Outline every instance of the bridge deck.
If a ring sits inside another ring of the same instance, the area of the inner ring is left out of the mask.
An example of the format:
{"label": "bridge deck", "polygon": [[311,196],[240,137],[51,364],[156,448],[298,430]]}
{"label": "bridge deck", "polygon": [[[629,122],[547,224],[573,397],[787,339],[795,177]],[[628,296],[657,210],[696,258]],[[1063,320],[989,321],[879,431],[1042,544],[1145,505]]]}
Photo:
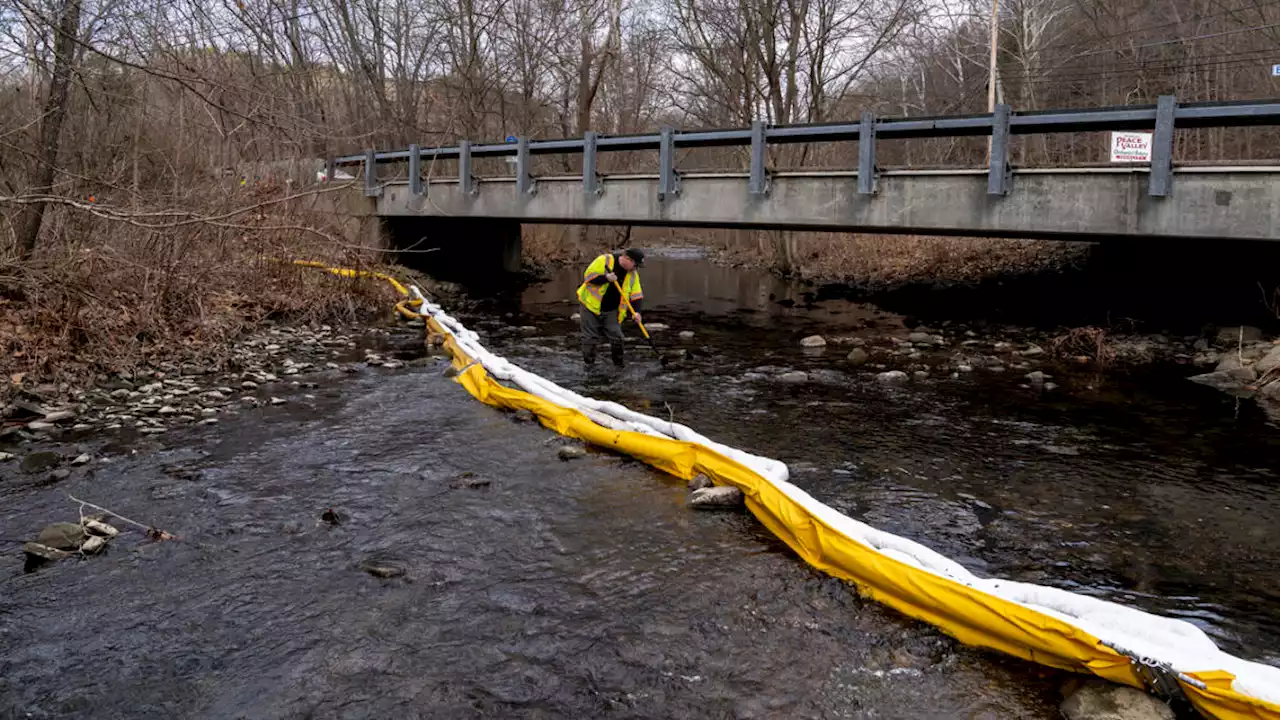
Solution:
{"label": "bridge deck", "polygon": [[537,177],[531,193],[518,193],[515,178],[478,178],[474,195],[464,195],[456,178],[425,182],[425,195],[413,195],[406,184],[385,184],[375,204],[378,215],[502,219],[533,223],[612,224],[843,231],[1063,239],[1134,237],[1264,240],[1280,239],[1280,166],[1181,167],[1174,172],[1171,197],[1149,196],[1146,167],[1029,169],[1015,170],[1008,195],[988,195],[988,170],[890,170],[879,172],[875,195],[858,194],[857,171],[798,171],[773,174],[767,195],[750,195],[746,173],[685,173],[680,176],[678,194],[660,201],[658,174],[617,175],[604,178],[600,195],[585,194],[581,177]]}

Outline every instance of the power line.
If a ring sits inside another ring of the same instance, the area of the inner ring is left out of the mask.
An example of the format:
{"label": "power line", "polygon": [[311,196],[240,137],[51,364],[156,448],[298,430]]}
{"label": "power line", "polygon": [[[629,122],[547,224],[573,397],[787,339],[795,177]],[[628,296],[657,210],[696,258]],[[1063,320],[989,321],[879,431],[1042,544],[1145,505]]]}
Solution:
{"label": "power line", "polygon": [[1175,38],[1167,40],[1120,48],[1108,48],[1082,53],[1075,57],[1084,57],[1102,54],[1123,52],[1163,46],[1228,36],[1270,29],[1280,28],[1280,22],[1266,25],[1253,26],[1225,31],[1194,36]]}

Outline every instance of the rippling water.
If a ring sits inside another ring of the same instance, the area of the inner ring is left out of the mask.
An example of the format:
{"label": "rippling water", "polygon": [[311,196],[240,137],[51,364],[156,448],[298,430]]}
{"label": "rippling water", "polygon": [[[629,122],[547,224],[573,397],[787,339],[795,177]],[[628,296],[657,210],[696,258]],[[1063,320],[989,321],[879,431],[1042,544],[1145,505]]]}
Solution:
{"label": "rippling water", "polygon": [[[0,556],[0,717],[402,718],[409,717],[1056,718],[1059,678],[1035,666],[959,646],[932,629],[858,598],[853,588],[808,569],[746,514],[696,514],[683,508],[683,485],[636,462],[598,452],[573,463],[556,459],[560,438],[480,405],[431,367],[329,379],[317,396],[144,444],[111,448],[115,461],[52,488],[0,481],[0,534],[11,549]],[[1017,374],[882,387],[838,362],[844,353],[802,354],[796,340],[809,332],[882,334],[901,330],[895,316],[840,302],[807,307],[796,291],[770,278],[683,260],[654,261],[645,276],[651,320],[670,323],[662,342],[676,345],[675,330],[692,329],[699,359],[661,369],[634,347],[627,370],[586,372],[577,364],[569,276],[494,305],[513,314],[500,326],[471,317],[493,348],[562,383],[681,420],[721,440],[789,462],[796,482],[844,512],[947,553],[975,570],[1066,587],[1185,617],[1247,657],[1267,659],[1280,633],[1273,441],[1262,417],[1189,383],[1152,376],[1095,381],[1062,376],[1063,391],[1047,400],[1018,387]],[[179,533],[184,540],[154,545],[126,533],[104,556],[23,573],[16,542],[76,513],[65,491]],[[817,382],[792,387],[767,379],[784,368],[819,370]],[[369,560],[405,569],[406,577],[380,581],[358,567]],[[450,483],[465,471],[492,482],[485,488],[456,488]],[[337,528],[316,522],[329,505],[346,517]],[[511,331],[506,325],[536,324],[533,337]]]}

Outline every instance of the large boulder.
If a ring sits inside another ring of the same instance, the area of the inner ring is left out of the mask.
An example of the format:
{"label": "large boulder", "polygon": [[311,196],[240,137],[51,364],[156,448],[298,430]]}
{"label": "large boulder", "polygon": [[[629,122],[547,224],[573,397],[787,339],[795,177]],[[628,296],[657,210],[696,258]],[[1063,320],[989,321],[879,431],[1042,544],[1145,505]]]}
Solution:
{"label": "large boulder", "polygon": [[1217,339],[1218,344],[1225,345],[1235,346],[1241,343],[1255,343],[1262,340],[1262,333],[1258,328],[1250,326],[1232,326],[1219,328]]}
{"label": "large boulder", "polygon": [[1134,688],[1091,680],[1082,684],[1064,700],[1060,708],[1063,715],[1068,720],[1174,720],[1175,715],[1168,706],[1153,696]]}
{"label": "large boulder", "polygon": [[84,528],[79,524],[62,522],[60,523],[53,523],[45,527],[39,535],[36,542],[40,544],[57,550],[68,551],[78,550],[85,542],[87,535]]}
{"label": "large boulder", "polygon": [[1280,367],[1280,346],[1275,346],[1263,357],[1255,364],[1254,368],[1259,375],[1263,375]]}

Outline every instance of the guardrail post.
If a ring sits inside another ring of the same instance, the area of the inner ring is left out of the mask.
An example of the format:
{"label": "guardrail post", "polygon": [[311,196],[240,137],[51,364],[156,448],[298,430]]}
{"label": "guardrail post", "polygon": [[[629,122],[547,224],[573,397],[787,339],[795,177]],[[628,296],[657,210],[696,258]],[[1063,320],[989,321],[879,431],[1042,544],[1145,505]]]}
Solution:
{"label": "guardrail post", "polygon": [[1008,104],[1000,104],[995,106],[992,117],[988,181],[988,195],[1004,196],[1009,192],[1012,176],[1009,160],[1010,122],[1011,108]]}
{"label": "guardrail post", "polygon": [[334,182],[336,173],[336,160],[333,155],[329,155],[326,160],[325,178],[325,182]]}
{"label": "guardrail post", "polygon": [[376,164],[376,152],[373,148],[366,151],[364,162],[364,194],[368,197],[377,197],[380,193],[380,189],[378,186]]}
{"label": "guardrail post", "polygon": [[677,196],[679,192],[679,177],[674,168],[674,128],[665,125],[660,132],[660,154],[659,159],[660,171],[658,198],[660,202],[664,202]]}
{"label": "guardrail post", "polygon": [[754,120],[751,127],[750,170],[749,193],[754,196],[762,196],[767,195],[770,189],[770,180],[766,167],[766,152],[765,123],[760,120]]}
{"label": "guardrail post", "polygon": [[423,194],[423,184],[421,176],[421,153],[418,144],[409,144],[409,163],[408,167],[409,181],[410,194],[416,196]]}
{"label": "guardrail post", "polygon": [[530,171],[529,137],[522,135],[517,140],[516,168],[517,182],[517,191],[519,195],[534,194],[534,181]]}
{"label": "guardrail post", "polygon": [[869,195],[875,193],[877,184],[876,151],[875,116],[871,111],[863,111],[861,118],[858,137],[859,151],[859,161],[857,177],[859,194]]}
{"label": "guardrail post", "polygon": [[476,187],[472,172],[471,142],[467,140],[461,140],[459,148],[459,158],[458,162],[459,174],[459,188],[461,193],[465,196],[473,196],[476,192]]}
{"label": "guardrail post", "polygon": [[595,131],[586,131],[584,135],[583,152],[583,179],[584,193],[588,196],[600,196],[603,192],[603,187],[598,171],[598,156],[597,152],[598,136]]}
{"label": "guardrail post", "polygon": [[1174,142],[1175,118],[1177,104],[1175,96],[1169,95],[1158,96],[1155,128],[1152,140],[1152,150],[1149,179],[1149,195],[1155,197],[1166,197],[1171,194],[1172,176],[1172,161]]}

